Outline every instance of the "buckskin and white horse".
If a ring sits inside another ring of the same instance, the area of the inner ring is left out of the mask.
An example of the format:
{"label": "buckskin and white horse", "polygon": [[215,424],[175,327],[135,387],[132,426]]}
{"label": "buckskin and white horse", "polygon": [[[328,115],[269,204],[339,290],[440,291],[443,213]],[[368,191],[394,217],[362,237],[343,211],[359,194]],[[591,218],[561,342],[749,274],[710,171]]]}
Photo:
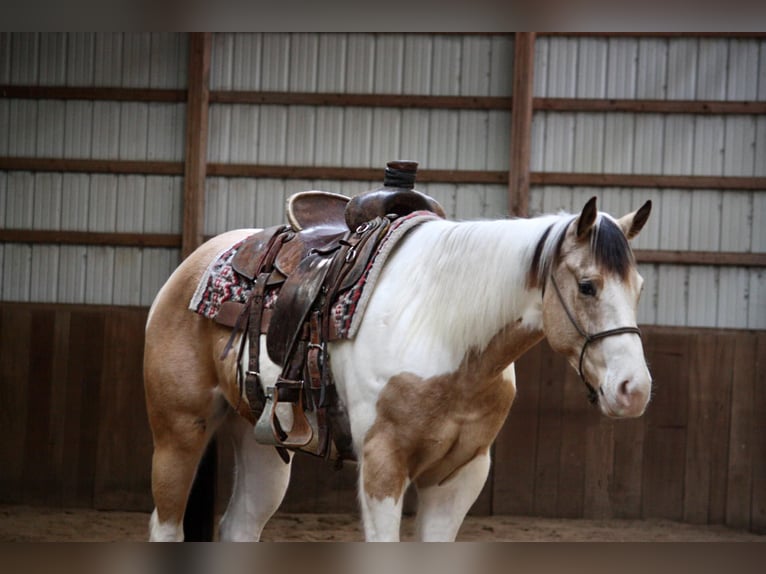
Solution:
{"label": "buckskin and white horse", "polygon": [[[485,483],[490,465],[490,448],[508,414],[517,391],[513,363],[543,337],[576,368],[602,414],[617,418],[641,416],[650,398],[651,383],[636,322],[636,310],[642,284],[628,240],[639,234],[651,211],[650,202],[619,220],[597,210],[595,197],[577,214],[546,215],[529,219],[459,222],[435,218],[413,228],[391,253],[378,279],[355,337],[329,344],[331,367],[338,395],[346,407],[359,474],[358,496],[367,541],[398,541],[403,495],[411,483],[418,492],[417,531],[420,540],[454,540],[463,519]],[[181,540],[186,502],[203,450],[224,420],[234,436],[236,466],[233,493],[218,530],[221,540],[258,540],[263,527],[281,503],[289,482],[290,468],[274,447],[256,442],[247,402],[237,379],[237,354],[220,359],[232,331],[187,309],[187,305],[208,265],[220,252],[255,232],[248,229],[227,232],[206,242],[181,264],[162,288],[152,306],[146,327],[145,390],[154,443],[152,489],[156,507],[150,519],[151,540]],[[260,375],[263,385],[272,385],[281,369],[269,360],[262,340]]]}

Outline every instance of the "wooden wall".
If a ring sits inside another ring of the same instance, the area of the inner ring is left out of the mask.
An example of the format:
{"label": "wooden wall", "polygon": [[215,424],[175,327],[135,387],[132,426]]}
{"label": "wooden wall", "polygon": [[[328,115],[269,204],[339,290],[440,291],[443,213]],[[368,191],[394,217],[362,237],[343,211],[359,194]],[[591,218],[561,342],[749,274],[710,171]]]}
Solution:
{"label": "wooden wall", "polygon": [[[519,396],[496,443],[492,476],[472,512],[567,517],[660,517],[697,523],[721,523],[766,533],[766,332],[645,327],[645,349],[655,381],[654,398],[644,418],[627,421],[607,420],[587,403],[584,389],[571,368],[544,343],[531,350],[517,365]],[[0,303],[0,461],[0,502],[138,510],[151,509],[149,477],[152,442],[144,409],[141,364],[146,308]],[[322,461],[303,454],[297,458],[292,481],[283,510],[306,512],[339,512],[356,510],[355,477],[353,464],[338,472]],[[228,464],[232,457],[225,442],[221,444],[221,466]],[[219,500],[223,505],[229,480],[221,475]],[[414,496],[406,506],[414,509]]]}

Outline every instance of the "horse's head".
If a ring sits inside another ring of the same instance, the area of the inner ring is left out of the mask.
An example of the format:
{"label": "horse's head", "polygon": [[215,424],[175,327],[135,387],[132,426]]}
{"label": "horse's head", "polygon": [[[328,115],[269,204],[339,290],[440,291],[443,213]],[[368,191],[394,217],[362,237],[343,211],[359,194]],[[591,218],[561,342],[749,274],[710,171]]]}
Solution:
{"label": "horse's head", "polygon": [[645,203],[640,209],[617,220],[597,210],[595,196],[584,207],[579,216],[564,220],[550,228],[540,243],[535,259],[543,296],[543,326],[545,335],[553,349],[565,355],[589,389],[591,401],[598,404],[603,413],[612,417],[636,417],[643,413],[649,400],[651,388],[651,377],[645,361],[640,333],[636,326],[636,312],[643,281],[639,274],[628,241],[637,235],[645,224],[651,209],[651,202]]}

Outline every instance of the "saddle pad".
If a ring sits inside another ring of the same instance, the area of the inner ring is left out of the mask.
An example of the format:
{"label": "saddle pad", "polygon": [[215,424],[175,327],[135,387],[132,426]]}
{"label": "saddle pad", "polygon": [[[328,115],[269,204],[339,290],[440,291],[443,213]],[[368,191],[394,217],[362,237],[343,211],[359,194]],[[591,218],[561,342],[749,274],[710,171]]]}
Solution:
{"label": "saddle pad", "polygon": [[333,305],[331,318],[335,332],[335,336],[340,339],[351,339],[356,335],[374,287],[387,259],[399,241],[413,228],[425,222],[442,218],[433,212],[427,211],[416,211],[393,221],[386,236],[382,240],[379,247],[355,285],[341,295]]}

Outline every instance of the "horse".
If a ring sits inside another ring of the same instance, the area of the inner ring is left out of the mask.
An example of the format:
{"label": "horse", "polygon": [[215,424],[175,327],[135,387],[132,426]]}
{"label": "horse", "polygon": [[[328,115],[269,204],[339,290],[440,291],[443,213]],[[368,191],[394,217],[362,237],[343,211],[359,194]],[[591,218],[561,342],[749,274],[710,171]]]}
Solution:
{"label": "horse", "polygon": [[[618,219],[597,210],[595,196],[576,214],[564,213],[489,221],[430,220],[413,229],[396,247],[380,273],[356,336],[329,344],[331,368],[339,396],[347,410],[358,471],[358,498],[366,541],[399,541],[404,492],[411,484],[417,489],[417,536],[424,541],[452,541],[486,481],[490,465],[490,449],[509,412],[516,393],[515,361],[543,338],[572,365],[587,388],[590,401],[607,417],[626,418],[642,415],[650,399],[652,383],[635,317],[643,282],[629,243],[642,229],[651,211],[651,202]],[[232,494],[219,526],[221,540],[258,541],[265,524],[278,508],[288,487],[293,451],[284,460],[273,446],[256,443],[248,401],[237,382],[237,357],[220,358],[232,331],[186,309],[204,270],[218,253],[258,230],[245,229],[226,232],[207,241],[182,262],[160,290],[147,316],[144,371],[146,403],[154,444],[151,480],[155,508],[150,519],[150,540],[182,540],[185,507],[199,461],[209,441],[224,423],[234,440],[236,469]],[[281,369],[269,360],[261,336],[261,380],[271,386]]]}

